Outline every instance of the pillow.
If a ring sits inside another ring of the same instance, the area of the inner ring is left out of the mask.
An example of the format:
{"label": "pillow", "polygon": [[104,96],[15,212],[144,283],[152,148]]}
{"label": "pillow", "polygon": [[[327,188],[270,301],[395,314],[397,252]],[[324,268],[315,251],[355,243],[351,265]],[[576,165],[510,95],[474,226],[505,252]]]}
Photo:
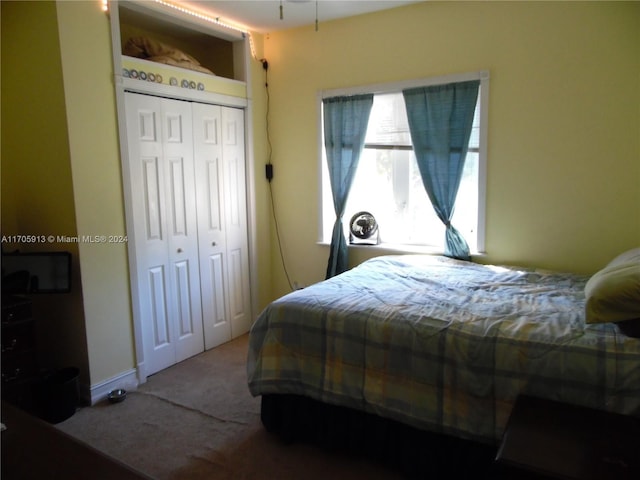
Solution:
{"label": "pillow", "polygon": [[586,323],[622,322],[632,320],[640,320],[640,247],[623,253],[615,258],[604,268],[593,275],[588,281],[585,287],[586,307]]}
{"label": "pillow", "polygon": [[640,264],[640,246],[639,248],[635,248],[627,251],[619,255],[612,260],[607,266],[613,266],[627,263],[631,262],[635,262],[636,264]]}

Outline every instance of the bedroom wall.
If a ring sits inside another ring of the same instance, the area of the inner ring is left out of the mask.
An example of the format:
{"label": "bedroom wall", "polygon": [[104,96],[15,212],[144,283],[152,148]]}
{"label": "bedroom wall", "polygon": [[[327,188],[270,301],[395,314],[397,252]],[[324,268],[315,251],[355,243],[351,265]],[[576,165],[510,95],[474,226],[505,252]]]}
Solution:
{"label": "bedroom wall", "polygon": [[[26,235],[43,236],[39,242],[2,242],[3,251],[19,250],[23,252],[48,251],[69,251],[72,256],[71,292],[67,294],[46,294],[32,295],[36,334],[38,363],[42,370],[76,365],[80,370],[82,383],[88,383],[89,375],[78,248],[77,244],[56,242],[58,236],[76,236],[77,230],[72,185],[69,150],[55,2],[1,2],[0,7],[2,22],[1,60],[2,132],[1,146],[2,190],[2,235],[7,237]],[[57,237],[53,242],[49,236]]]}
{"label": "bedroom wall", "polygon": [[[488,69],[491,75],[490,91],[486,231],[486,255],[476,259],[482,262],[520,264],[589,274],[602,267],[613,255],[640,244],[640,93],[640,3],[634,2],[426,2],[383,12],[320,24],[318,33],[311,27],[272,33],[265,37],[265,54],[270,66],[273,160],[275,171],[273,186],[286,263],[291,280],[305,285],[324,278],[329,247],[317,244],[318,186],[318,115],[316,99],[319,90],[387,82]],[[273,240],[274,297],[288,291],[277,247]],[[360,249],[350,255],[354,264],[380,251]]]}
{"label": "bedroom wall", "polygon": [[[62,63],[74,200],[79,235],[125,235],[124,210],[111,54],[109,18],[101,10],[97,2],[62,2],[57,2],[57,16]],[[130,370],[135,366],[131,306],[129,287],[126,243],[93,243],[81,242],[79,246],[81,262],[88,349],[92,384]]]}
{"label": "bedroom wall", "polygon": [[[256,243],[255,247],[256,255],[257,281],[258,285],[256,315],[270,302],[274,299],[272,273],[273,265],[271,235],[271,213],[269,195],[269,185],[264,176],[264,166],[267,161],[268,153],[265,120],[267,112],[267,100],[266,96],[264,71],[260,62],[255,59],[250,59],[251,81],[248,90],[248,95],[253,111],[253,119],[251,131],[246,133],[249,148],[253,148],[253,155],[255,182],[253,192],[248,192],[255,200],[255,235]],[[264,35],[254,34],[253,39],[257,59],[264,58]]]}

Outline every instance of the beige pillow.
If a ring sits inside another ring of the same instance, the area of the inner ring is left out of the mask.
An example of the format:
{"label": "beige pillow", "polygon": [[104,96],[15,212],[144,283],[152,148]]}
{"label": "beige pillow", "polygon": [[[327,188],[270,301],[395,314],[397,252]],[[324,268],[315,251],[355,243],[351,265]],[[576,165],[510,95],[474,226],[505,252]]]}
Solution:
{"label": "beige pillow", "polygon": [[585,287],[586,305],[586,323],[622,322],[632,320],[640,320],[640,247],[623,253],[610,262],[607,266],[593,275],[588,281]]}
{"label": "beige pillow", "polygon": [[640,265],[640,246],[639,248],[635,248],[627,251],[619,255],[612,260],[607,266],[613,266],[633,262]]}

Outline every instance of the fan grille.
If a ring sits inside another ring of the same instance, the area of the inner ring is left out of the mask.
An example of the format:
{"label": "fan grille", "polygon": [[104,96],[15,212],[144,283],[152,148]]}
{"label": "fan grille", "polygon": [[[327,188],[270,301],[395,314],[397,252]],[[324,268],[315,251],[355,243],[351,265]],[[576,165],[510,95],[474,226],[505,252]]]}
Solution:
{"label": "fan grille", "polygon": [[378,231],[378,225],[374,217],[371,213],[364,211],[354,214],[350,221],[350,231],[353,236],[360,239],[369,239]]}

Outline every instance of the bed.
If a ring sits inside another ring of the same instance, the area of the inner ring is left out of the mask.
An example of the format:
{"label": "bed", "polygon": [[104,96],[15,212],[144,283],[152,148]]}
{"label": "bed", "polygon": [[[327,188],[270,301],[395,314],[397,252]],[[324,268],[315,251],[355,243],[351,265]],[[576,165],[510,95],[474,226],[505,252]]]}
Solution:
{"label": "bed", "polygon": [[[395,431],[404,442],[397,450],[402,457],[420,434],[435,440],[430,445],[444,445],[453,438],[458,454],[462,444],[486,447],[482,454],[488,460],[500,440],[516,397],[523,394],[640,417],[640,339],[630,336],[640,317],[640,248],[621,255],[592,277],[516,267],[485,265],[429,255],[378,256],[342,274],[275,300],[261,313],[251,328],[247,368],[249,389],[254,396],[262,396],[262,420],[268,430],[294,432],[297,437],[322,435],[330,445],[359,429],[365,432],[350,443],[368,442],[375,445]],[[622,301],[610,301],[608,267],[624,284]],[[378,449],[381,456],[398,443],[395,438]],[[369,431],[370,421],[383,424]],[[424,449],[417,447],[415,455],[424,457]],[[620,264],[630,280],[620,277]]]}

